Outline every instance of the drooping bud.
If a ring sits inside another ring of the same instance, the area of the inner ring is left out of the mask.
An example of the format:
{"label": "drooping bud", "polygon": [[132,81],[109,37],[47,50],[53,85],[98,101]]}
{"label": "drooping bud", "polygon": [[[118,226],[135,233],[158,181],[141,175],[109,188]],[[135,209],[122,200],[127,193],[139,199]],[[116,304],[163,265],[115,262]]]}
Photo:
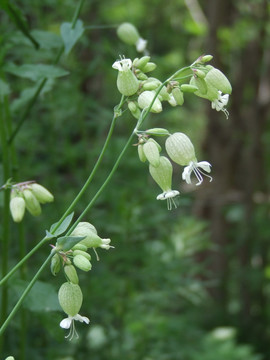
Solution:
{"label": "drooping bud", "polygon": [[196,159],[194,147],[187,135],[186,135],[182,133],[178,132],[169,136],[166,140],[165,144],[166,150],[170,158],[175,162],[180,165],[184,166],[188,165],[191,161],[197,161]]}
{"label": "drooping bud", "polygon": [[75,268],[73,265],[67,265],[64,267],[64,271],[68,281],[74,284],[78,284],[79,282],[79,281],[76,269]]}
{"label": "drooping bud", "polygon": [[78,314],[82,304],[83,297],[82,292],[78,284],[73,284],[68,282],[64,282],[60,288],[58,293],[58,297],[60,305],[65,313],[70,316],[74,316]]}
{"label": "drooping bud", "polygon": [[155,142],[151,141],[147,141],[143,146],[143,150],[146,157],[149,162],[152,166],[157,167],[159,164],[160,160],[159,149]]}
{"label": "drooping bud", "polygon": [[132,115],[137,119],[139,119],[139,118],[141,114],[141,110],[139,108],[138,104],[135,102],[129,102],[128,105],[128,107]]}
{"label": "drooping bud", "polygon": [[201,57],[200,61],[204,63],[211,61],[213,58],[213,56],[211,55],[205,55]]}
{"label": "drooping bud", "polygon": [[26,188],[23,192],[23,195],[24,197],[27,210],[34,216],[39,216],[41,213],[41,208],[39,203],[37,199],[31,190],[27,189]]}
{"label": "drooping bud", "polygon": [[11,214],[14,221],[18,223],[19,222],[23,219],[25,211],[25,201],[22,197],[18,196],[16,196],[12,198],[9,205],[10,207]]}
{"label": "drooping bud", "polygon": [[139,40],[140,36],[137,29],[136,28],[133,24],[126,22],[124,23],[122,23],[117,29],[117,34],[120,39],[125,43],[129,45],[136,45],[137,41]]}
{"label": "drooping bud", "polygon": [[139,59],[138,58],[133,61],[133,65],[137,68],[141,70],[144,68],[149,61],[150,60],[150,56],[144,56]]}
{"label": "drooping bud", "polygon": [[118,70],[117,85],[117,87],[119,91],[122,95],[129,96],[133,95],[138,91],[139,87],[139,82],[135,75],[131,70],[132,63],[130,59],[122,59],[117,61],[111,66],[114,68]]}
{"label": "drooping bud", "polygon": [[146,162],[147,159],[144,153],[143,146],[144,145],[140,144],[138,146],[138,155],[141,162]]}
{"label": "drooping bud", "polygon": [[78,250],[87,251],[87,247],[84,245],[80,243],[78,243],[71,249],[74,250]]}
{"label": "drooping bud", "polygon": [[[153,100],[156,95],[155,91],[145,91],[141,93],[138,99],[139,108],[144,109],[148,108],[151,104]],[[150,112],[157,113],[161,112],[162,110],[162,105],[159,99],[157,97],[152,105]]]}
{"label": "drooping bud", "polygon": [[92,266],[90,262],[85,256],[81,255],[76,255],[75,257],[74,255],[73,261],[74,265],[81,270],[86,272],[91,270]]}
{"label": "drooping bud", "polygon": [[54,197],[46,188],[39,184],[35,183],[33,184],[31,184],[30,187],[37,200],[42,204],[46,203],[51,202],[54,200]]}
{"label": "drooping bud", "polygon": [[152,62],[148,62],[142,69],[143,72],[145,73],[150,72],[156,69],[157,65],[156,64]]}
{"label": "drooping bud", "polygon": [[60,270],[61,268],[61,260],[58,254],[56,254],[52,257],[51,261],[50,270],[51,268],[51,272],[55,277],[56,275]]}
{"label": "drooping bud", "polygon": [[183,93],[180,89],[179,87],[176,87],[172,89],[172,94],[177,104],[181,106],[184,102],[184,98]]}
{"label": "drooping bud", "polygon": [[161,156],[159,166],[155,167],[150,164],[149,169],[149,171],[152,177],[155,181],[160,187],[163,191],[168,191],[171,189],[172,181],[172,176],[173,170],[172,165],[168,158]]}

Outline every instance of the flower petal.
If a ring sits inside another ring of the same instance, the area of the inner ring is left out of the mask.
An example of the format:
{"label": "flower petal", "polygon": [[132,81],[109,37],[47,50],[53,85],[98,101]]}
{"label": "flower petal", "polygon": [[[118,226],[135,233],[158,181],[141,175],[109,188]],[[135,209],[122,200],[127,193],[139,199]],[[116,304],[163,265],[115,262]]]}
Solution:
{"label": "flower petal", "polygon": [[76,316],[75,314],[74,318],[73,316],[74,320],[82,322],[86,322],[84,323],[88,324],[90,323],[90,321],[87,317],[79,315],[78,313]]}
{"label": "flower petal", "polygon": [[60,327],[65,329],[69,329],[71,325],[72,321],[72,319],[73,318],[69,317],[64,319],[60,322]]}
{"label": "flower petal", "polygon": [[188,165],[190,166],[187,166],[185,167],[183,172],[182,175],[182,179],[186,181],[189,184],[191,184],[191,180],[190,178],[192,171],[192,166]]}
{"label": "flower petal", "polygon": [[211,164],[209,162],[205,161],[200,161],[202,162],[198,162],[196,165],[196,166],[201,168],[205,171],[209,173],[210,171],[211,173]]}

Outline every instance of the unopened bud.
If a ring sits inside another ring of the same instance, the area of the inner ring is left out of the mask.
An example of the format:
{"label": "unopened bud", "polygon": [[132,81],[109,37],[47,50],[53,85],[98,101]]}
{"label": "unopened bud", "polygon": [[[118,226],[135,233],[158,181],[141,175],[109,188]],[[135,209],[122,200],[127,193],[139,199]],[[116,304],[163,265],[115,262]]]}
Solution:
{"label": "unopened bud", "polygon": [[134,25],[130,23],[124,22],[126,23],[122,23],[117,29],[117,34],[120,39],[125,43],[131,45],[136,45],[136,44],[140,37],[138,31]]}
{"label": "unopened bud", "polygon": [[67,265],[64,267],[64,271],[67,278],[69,282],[70,282],[74,284],[78,284],[79,282],[79,281],[76,269],[75,268],[73,265]]}
{"label": "unopened bud", "polygon": [[140,144],[138,146],[138,155],[141,162],[146,162],[147,159],[144,153],[143,146],[144,145]]}
{"label": "unopened bud", "polygon": [[74,250],[78,250],[87,251],[87,247],[84,245],[80,243],[78,243],[71,249]]}
{"label": "unopened bud", "polygon": [[61,260],[58,254],[56,254],[52,257],[51,261],[51,265],[50,266],[51,272],[54,276],[60,271],[61,267]]}
{"label": "unopened bud", "polygon": [[180,89],[181,88],[177,87],[172,89],[172,94],[177,104],[181,106],[184,102],[184,98],[183,93]]}
{"label": "unopened bud", "polygon": [[150,72],[156,69],[157,65],[156,64],[152,62],[148,62],[142,69],[143,72],[145,73]]}
{"label": "unopened bud", "polygon": [[163,128],[152,128],[147,130],[146,129],[145,133],[151,135],[160,136],[169,135],[169,131],[167,129]]}
{"label": "unopened bud", "polygon": [[65,313],[70,316],[74,316],[78,314],[82,304],[83,297],[82,292],[79,286],[80,285],[70,283],[68,282],[64,282],[60,288],[58,293],[58,297],[60,305]]}
{"label": "unopened bud", "polygon": [[46,203],[51,202],[54,200],[54,197],[46,188],[39,184],[35,183],[30,185],[31,189],[37,200],[42,204]]}
{"label": "unopened bud", "polygon": [[205,55],[201,57],[200,62],[206,63],[207,62],[211,61],[213,58],[213,56],[211,55]]}
{"label": "unopened bud", "polygon": [[16,196],[12,198],[9,205],[10,207],[11,214],[14,221],[18,223],[19,222],[23,219],[25,211],[25,201],[22,197]]}
{"label": "unopened bud", "polygon": [[[142,70],[146,65],[149,61],[150,60],[150,56],[144,56],[139,59],[135,59],[133,63],[134,66],[139,69]],[[138,61],[135,61],[136,60]]]}
{"label": "unopened bud", "polygon": [[86,259],[91,260],[91,255],[85,251],[79,250],[74,250],[73,253],[74,256],[79,255],[81,255],[85,257]]}
{"label": "unopened bud", "polygon": [[[138,103],[140,108],[143,109],[148,108],[151,104],[156,94],[154,91],[145,91],[141,93],[138,99]],[[157,97],[151,107],[150,112],[157,113],[161,112],[162,110],[162,105],[159,99]]]}
{"label": "unopened bud", "polygon": [[155,167],[159,165],[160,159],[159,150],[157,146],[154,142],[150,141],[147,141],[143,146],[143,150],[146,157],[150,164]]}
{"label": "unopened bud", "polygon": [[181,91],[186,92],[193,93],[197,91],[198,90],[197,86],[188,84],[184,84],[180,86],[181,90]]}
{"label": "unopened bud", "polygon": [[41,208],[39,203],[37,199],[31,190],[27,189],[26,188],[23,192],[23,195],[24,197],[27,210],[34,216],[39,216],[41,213]]}
{"label": "unopened bud", "polygon": [[86,272],[90,270],[91,270],[92,266],[90,262],[85,256],[81,255],[76,255],[75,257],[74,255],[73,261],[74,265],[81,270]]}
{"label": "unopened bud", "polygon": [[170,158],[175,162],[180,165],[184,166],[188,165],[191,161],[196,161],[196,159],[194,147],[187,135],[186,135],[182,133],[178,132],[169,136],[166,140],[165,144],[166,150]]}

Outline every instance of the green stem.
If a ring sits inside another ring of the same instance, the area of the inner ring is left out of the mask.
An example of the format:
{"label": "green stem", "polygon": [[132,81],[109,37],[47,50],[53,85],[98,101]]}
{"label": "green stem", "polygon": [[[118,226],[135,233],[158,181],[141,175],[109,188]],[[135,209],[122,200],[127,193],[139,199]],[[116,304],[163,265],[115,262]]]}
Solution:
{"label": "green stem", "polygon": [[7,318],[3,324],[0,329],[0,336],[2,335],[6,328],[9,323],[19,309],[24,300],[37,280],[44,269],[51,259],[55,252],[53,249],[50,254],[39,269],[26,288]]}
{"label": "green stem", "polygon": [[[23,124],[28,117],[28,116],[38,97],[40,93],[44,87],[48,79],[47,78],[43,78],[40,84],[32,98],[29,102],[18,123],[16,127],[10,137],[7,144],[11,144]],[[75,11],[72,22],[72,27],[73,29],[78,19],[81,9],[85,0],[80,0],[80,1]],[[54,64],[58,64],[59,61],[63,53],[64,49],[63,45],[59,50],[57,54],[55,59]]]}

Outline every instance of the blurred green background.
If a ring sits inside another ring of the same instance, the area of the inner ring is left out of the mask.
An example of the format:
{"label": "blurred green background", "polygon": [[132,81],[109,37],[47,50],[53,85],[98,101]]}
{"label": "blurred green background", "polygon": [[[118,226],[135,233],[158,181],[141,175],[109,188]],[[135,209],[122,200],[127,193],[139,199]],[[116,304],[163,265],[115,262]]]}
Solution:
{"label": "blurred green background", "polygon": [[[12,168],[13,179],[17,181],[36,180],[54,193],[55,203],[44,206],[41,217],[25,216],[23,228],[11,223],[12,239],[9,246],[9,268],[20,259],[18,242],[19,232],[25,232],[28,251],[44,236],[45,229],[58,220],[83,185],[98,156],[107,133],[115,106],[121,99],[116,87],[116,72],[111,65],[122,54],[131,59],[138,55],[134,47],[123,44],[116,36],[116,27],[123,22],[132,22],[147,41],[151,59],[159,66],[152,75],[163,80],[178,69],[191,63],[202,54],[212,54],[214,58],[211,64],[222,70],[231,81],[233,89],[228,108],[230,116],[227,121],[224,115],[212,110],[209,102],[188,94],[183,107],[166,107],[162,113],[149,116],[146,127],[167,127],[171,132],[180,131],[189,135],[195,145],[198,158],[212,163],[213,183],[206,180],[200,188],[180,185],[181,172],[175,168],[174,188],[181,191],[177,210],[168,212],[164,203],[155,200],[159,190],[150,177],[147,166],[138,160],[136,147],[130,147],[113,179],[85,220],[94,224],[103,238],[111,238],[115,249],[99,252],[101,261],[94,260],[91,273],[80,273],[80,283],[85,297],[81,314],[90,317],[91,325],[77,324],[80,340],[68,342],[64,339],[65,331],[58,326],[63,316],[57,301],[57,291],[64,279],[62,275],[54,278],[48,269],[30,294],[22,312],[17,314],[4,336],[4,347],[1,359],[10,354],[17,359],[94,360],[265,360],[270,358],[269,340],[270,336],[269,170],[270,156],[269,146],[270,130],[269,125],[270,73],[269,38],[270,32],[268,0],[166,0],[133,0],[85,1],[80,16],[86,30],[69,55],[62,55],[59,65],[70,74],[49,81],[14,141],[17,165]],[[42,44],[38,50],[17,28],[5,11],[0,12],[0,76],[10,86],[9,109],[14,128],[27,105],[36,81],[15,76],[5,71],[6,64],[53,64],[61,43],[60,24],[71,21],[78,1],[27,0],[14,2],[20,9],[34,36]],[[107,175],[135,124],[135,119],[126,111],[118,120],[114,136],[96,179],[76,208],[75,217],[79,216]],[[9,281],[9,304],[10,310],[27,282],[46,257],[51,248],[45,246],[27,262],[23,281],[18,274]],[[0,167],[1,185],[5,182]],[[0,195],[2,216],[3,191]]]}

